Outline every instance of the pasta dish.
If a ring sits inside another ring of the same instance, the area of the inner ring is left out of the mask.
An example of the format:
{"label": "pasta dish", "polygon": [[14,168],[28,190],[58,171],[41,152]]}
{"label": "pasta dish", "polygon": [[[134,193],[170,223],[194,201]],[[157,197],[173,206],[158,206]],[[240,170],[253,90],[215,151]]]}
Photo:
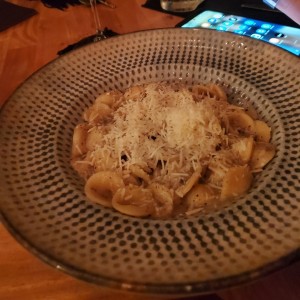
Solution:
{"label": "pasta dish", "polygon": [[74,129],[71,165],[85,180],[85,194],[89,200],[131,216],[140,217],[150,216],[160,218],[171,217],[178,214],[194,214],[208,206],[223,203],[246,193],[251,187],[254,173],[262,171],[263,167],[275,156],[275,147],[270,143],[271,129],[264,121],[258,119],[255,113],[228,102],[225,90],[217,84],[200,84],[189,86],[160,82],[130,87],[125,92],[113,91],[99,95],[93,104],[83,114],[84,121]]}

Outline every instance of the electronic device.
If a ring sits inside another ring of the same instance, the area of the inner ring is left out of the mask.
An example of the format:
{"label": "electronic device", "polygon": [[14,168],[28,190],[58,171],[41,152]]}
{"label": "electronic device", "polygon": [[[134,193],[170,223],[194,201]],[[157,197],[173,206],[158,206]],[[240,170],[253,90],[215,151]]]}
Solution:
{"label": "electronic device", "polygon": [[236,15],[227,14],[220,12],[207,10],[197,15],[183,21],[178,24],[178,27],[189,28],[207,28],[222,31],[227,31],[235,33],[235,34],[247,36],[252,38],[264,41],[277,46],[286,50],[297,56],[300,56],[300,28],[292,27],[254,19]]}

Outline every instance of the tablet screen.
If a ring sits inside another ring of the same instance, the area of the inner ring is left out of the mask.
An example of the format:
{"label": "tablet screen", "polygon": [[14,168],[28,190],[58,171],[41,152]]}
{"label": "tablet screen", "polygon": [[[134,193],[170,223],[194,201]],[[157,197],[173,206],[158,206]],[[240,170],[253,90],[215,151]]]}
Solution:
{"label": "tablet screen", "polygon": [[287,26],[277,24],[235,15],[227,14],[220,12],[208,10],[203,12],[189,20],[181,24],[181,27],[188,28],[205,28],[214,29],[220,31],[227,31],[242,35],[248,36],[252,38],[262,40],[282,48],[300,57],[300,29],[298,28]]}

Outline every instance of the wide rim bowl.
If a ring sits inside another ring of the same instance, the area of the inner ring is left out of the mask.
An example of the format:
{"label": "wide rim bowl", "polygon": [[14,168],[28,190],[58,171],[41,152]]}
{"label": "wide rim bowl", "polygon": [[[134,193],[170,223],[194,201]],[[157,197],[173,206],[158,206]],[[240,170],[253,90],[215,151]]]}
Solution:
{"label": "wide rim bowl", "polygon": [[[115,37],[77,49],[53,61],[34,74],[20,86],[1,109],[0,118],[1,153],[0,157],[0,208],[2,222],[20,243],[45,262],[75,277],[104,286],[142,293],[181,295],[207,293],[250,281],[270,273],[291,263],[299,253],[300,238],[299,229],[299,211],[300,205],[298,181],[300,172],[299,147],[299,122],[300,76],[299,59],[285,51],[266,43],[228,33],[211,31],[206,29],[185,29],[177,28],[143,31]],[[124,89],[132,85],[159,80],[178,81],[188,84],[199,82],[218,82],[227,88],[231,101],[235,103],[248,103],[255,107],[260,117],[272,127],[273,132],[272,141],[277,147],[276,157],[255,181],[254,185],[247,195],[215,212],[184,218],[165,220],[139,219],[128,217],[88,202],[83,193],[83,182],[72,169],[69,162],[73,129],[80,120],[83,110],[92,103],[98,93],[116,89]]]}

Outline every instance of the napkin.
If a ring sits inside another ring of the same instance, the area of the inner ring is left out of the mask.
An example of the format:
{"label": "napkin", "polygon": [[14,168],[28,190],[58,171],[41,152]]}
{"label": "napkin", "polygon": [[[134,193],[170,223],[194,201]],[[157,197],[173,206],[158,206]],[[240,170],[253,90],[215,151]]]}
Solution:
{"label": "napkin", "polygon": [[67,9],[70,5],[72,6],[82,4],[82,1],[78,0],[41,0],[44,5],[49,8],[54,8],[62,10]]}
{"label": "napkin", "polygon": [[31,17],[36,14],[37,14],[37,11],[33,9],[19,6],[2,0],[0,0],[0,31],[3,31]]}
{"label": "napkin", "polygon": [[[62,55],[67,53],[71,51],[86,45],[94,42],[95,35],[90,35],[92,36],[88,36],[73,44],[69,45],[63,49],[57,52],[58,55]],[[106,27],[103,31],[104,34],[106,38],[112,37],[117,35],[119,34],[107,28]]]}

